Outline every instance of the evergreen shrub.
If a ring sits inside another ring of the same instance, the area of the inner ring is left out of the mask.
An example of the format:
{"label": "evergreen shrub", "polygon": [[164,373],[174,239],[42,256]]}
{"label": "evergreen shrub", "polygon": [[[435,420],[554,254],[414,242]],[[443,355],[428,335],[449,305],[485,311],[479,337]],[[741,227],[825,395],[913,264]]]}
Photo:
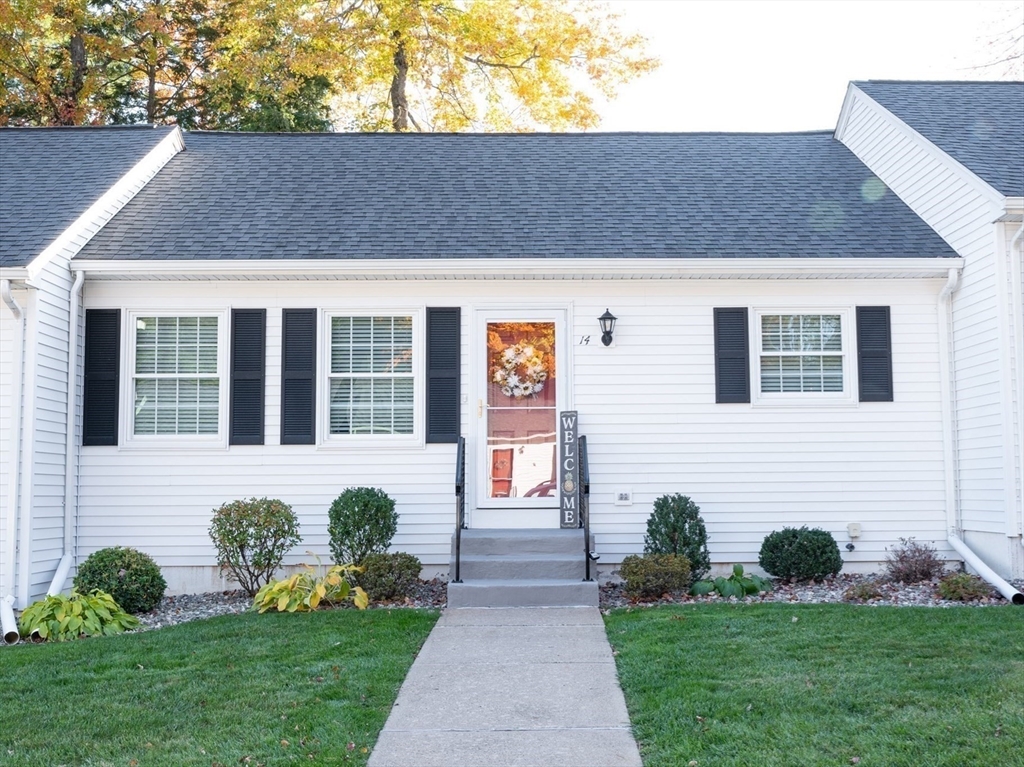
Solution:
{"label": "evergreen shrub", "polygon": [[843,563],[837,543],[831,533],[819,528],[809,529],[805,526],[800,528],[784,528],[780,531],[774,531],[763,540],[759,555],[759,565],[767,572],[776,577],[799,580],[816,580],[835,575],[841,570]]}
{"label": "evergreen shrub", "polygon": [[131,615],[153,610],[160,603],[167,586],[159,567],[151,557],[133,548],[111,547],[93,552],[79,567],[73,582],[75,590],[82,595],[98,590],[110,595],[120,608]]}
{"label": "evergreen shrub", "polygon": [[386,552],[397,530],[398,515],[395,509],[395,502],[382,489],[363,487],[347,488],[333,502],[328,513],[329,521],[328,530],[331,552],[336,563],[360,565],[369,554]]}
{"label": "evergreen shrub", "polygon": [[655,502],[652,513],[647,522],[647,531],[644,541],[644,553],[649,554],[673,554],[685,556],[690,565],[691,575],[694,580],[701,580],[710,570],[710,559],[707,546],[707,533],[698,505],[687,496],[676,494],[660,496]]}

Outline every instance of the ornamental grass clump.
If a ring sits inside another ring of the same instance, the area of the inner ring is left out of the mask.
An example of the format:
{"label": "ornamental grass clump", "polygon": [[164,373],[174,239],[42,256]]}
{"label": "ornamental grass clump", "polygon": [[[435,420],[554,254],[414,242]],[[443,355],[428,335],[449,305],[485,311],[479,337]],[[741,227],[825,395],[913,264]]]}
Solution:
{"label": "ornamental grass clump", "polygon": [[691,575],[690,564],[686,556],[673,554],[647,554],[643,556],[631,555],[624,558],[619,570],[621,576],[625,582],[625,592],[631,599],[656,599],[666,593],[683,591],[690,582]]}
{"label": "ornamental grass clump", "polygon": [[938,558],[936,549],[928,544],[918,542],[912,538],[899,538],[899,544],[894,546],[888,551],[885,565],[887,576],[893,581],[905,583],[914,583],[930,580],[941,574],[944,566],[942,561]]}
{"label": "ornamental grass clump", "polygon": [[837,543],[830,533],[822,529],[809,529],[805,526],[800,528],[785,528],[780,531],[774,531],[764,539],[759,555],[759,565],[767,572],[775,577],[798,580],[817,580],[835,575],[841,570],[843,563]]}
{"label": "ornamental grass clump", "polygon": [[109,594],[124,611],[133,614],[147,612],[159,605],[167,586],[159,567],[151,557],[133,548],[121,547],[110,547],[93,552],[80,566],[73,582],[76,592],[84,595],[96,590]]}
{"label": "ornamental grass clump", "polygon": [[708,537],[699,506],[687,496],[676,494],[660,496],[654,503],[653,510],[647,522],[647,532],[644,539],[644,554],[672,554],[685,556],[690,564],[691,577],[695,580],[701,580],[710,570],[710,559],[707,546]]}
{"label": "ornamental grass clump", "polygon": [[395,509],[395,502],[382,489],[365,487],[347,488],[336,498],[328,512],[329,521],[328,530],[331,550],[335,563],[360,565],[369,554],[386,552],[397,530],[398,515]]}
{"label": "ornamental grass clump", "polygon": [[250,596],[254,596],[269,581],[280,566],[286,553],[301,540],[296,517],[290,506],[277,499],[252,498],[227,503],[215,510],[209,532],[217,551],[217,560],[222,572],[227,572]]}

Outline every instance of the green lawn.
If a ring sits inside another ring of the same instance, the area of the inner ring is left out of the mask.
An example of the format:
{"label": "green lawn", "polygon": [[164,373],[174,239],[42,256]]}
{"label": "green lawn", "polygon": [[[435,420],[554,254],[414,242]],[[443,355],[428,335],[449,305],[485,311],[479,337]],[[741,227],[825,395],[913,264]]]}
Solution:
{"label": "green lawn", "polygon": [[306,614],[279,614],[227,616],[138,634],[38,646],[18,646],[0,649],[0,765],[114,765],[128,767],[204,765],[364,764],[414,657],[439,616],[437,612],[410,610],[335,610]]}
{"label": "green lawn", "polygon": [[646,767],[800,766],[837,765],[931,767],[1019,767],[1024,765],[1024,610],[1017,608],[895,608],[840,605],[700,605],[613,611],[605,620],[633,725]]}

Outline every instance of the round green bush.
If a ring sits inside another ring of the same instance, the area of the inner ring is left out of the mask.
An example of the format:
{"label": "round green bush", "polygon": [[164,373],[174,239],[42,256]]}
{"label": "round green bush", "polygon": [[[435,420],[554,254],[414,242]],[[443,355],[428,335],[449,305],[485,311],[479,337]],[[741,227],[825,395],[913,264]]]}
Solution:
{"label": "round green bush", "polygon": [[625,593],[632,598],[655,599],[666,593],[684,590],[690,582],[690,563],[684,555],[668,554],[649,554],[642,556],[632,555],[625,557],[619,569],[620,575],[626,582]]}
{"label": "round green bush", "polygon": [[708,537],[699,506],[687,496],[675,494],[661,496],[655,501],[652,513],[647,522],[647,531],[644,541],[644,553],[649,554],[676,554],[685,556],[689,560],[692,580],[701,580],[710,570],[710,559],[707,546]]}
{"label": "round green bush", "polygon": [[290,506],[277,499],[255,498],[226,503],[214,511],[209,533],[217,552],[217,562],[223,572],[227,571],[251,597],[272,578],[288,551],[300,541],[297,519]]}
{"label": "round green bush", "polygon": [[108,593],[125,612],[133,614],[151,611],[160,603],[167,586],[158,566],[150,556],[132,548],[112,547],[99,550],[90,555],[79,567],[74,582],[75,591],[85,595],[96,589]]}
{"label": "round green bush", "polygon": [[397,530],[398,515],[395,509],[395,502],[382,489],[365,487],[347,488],[336,498],[328,511],[330,547],[335,563],[360,565],[369,554],[386,552]]}
{"label": "round green bush", "polygon": [[383,601],[402,599],[409,595],[413,586],[418,582],[422,566],[418,558],[410,554],[402,552],[393,553],[376,553],[366,556],[360,564],[365,570],[355,574],[355,580],[367,593],[372,600]]}
{"label": "round green bush", "polygon": [[821,529],[809,529],[805,526],[800,528],[785,528],[780,531],[774,531],[764,539],[759,556],[759,565],[767,572],[777,577],[800,580],[817,580],[837,574],[842,569],[843,563],[837,543],[830,533]]}

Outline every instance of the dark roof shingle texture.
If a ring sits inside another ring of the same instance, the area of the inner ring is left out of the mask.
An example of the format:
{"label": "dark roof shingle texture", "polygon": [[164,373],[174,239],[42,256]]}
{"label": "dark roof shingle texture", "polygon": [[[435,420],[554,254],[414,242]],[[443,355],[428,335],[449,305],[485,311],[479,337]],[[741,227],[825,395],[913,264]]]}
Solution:
{"label": "dark roof shingle texture", "polygon": [[174,129],[166,127],[156,129],[148,127],[126,128],[0,128],[0,266],[15,267],[25,265],[38,255],[84,212]]}
{"label": "dark roof shingle texture", "polygon": [[860,89],[1004,195],[1011,196],[1024,196],[1024,82],[927,82],[865,81],[853,83]]}
{"label": "dark roof shingle texture", "polygon": [[627,258],[952,256],[953,252],[829,132],[802,134],[245,134],[189,133],[185,147],[82,251],[79,257],[94,259],[194,259]]}

